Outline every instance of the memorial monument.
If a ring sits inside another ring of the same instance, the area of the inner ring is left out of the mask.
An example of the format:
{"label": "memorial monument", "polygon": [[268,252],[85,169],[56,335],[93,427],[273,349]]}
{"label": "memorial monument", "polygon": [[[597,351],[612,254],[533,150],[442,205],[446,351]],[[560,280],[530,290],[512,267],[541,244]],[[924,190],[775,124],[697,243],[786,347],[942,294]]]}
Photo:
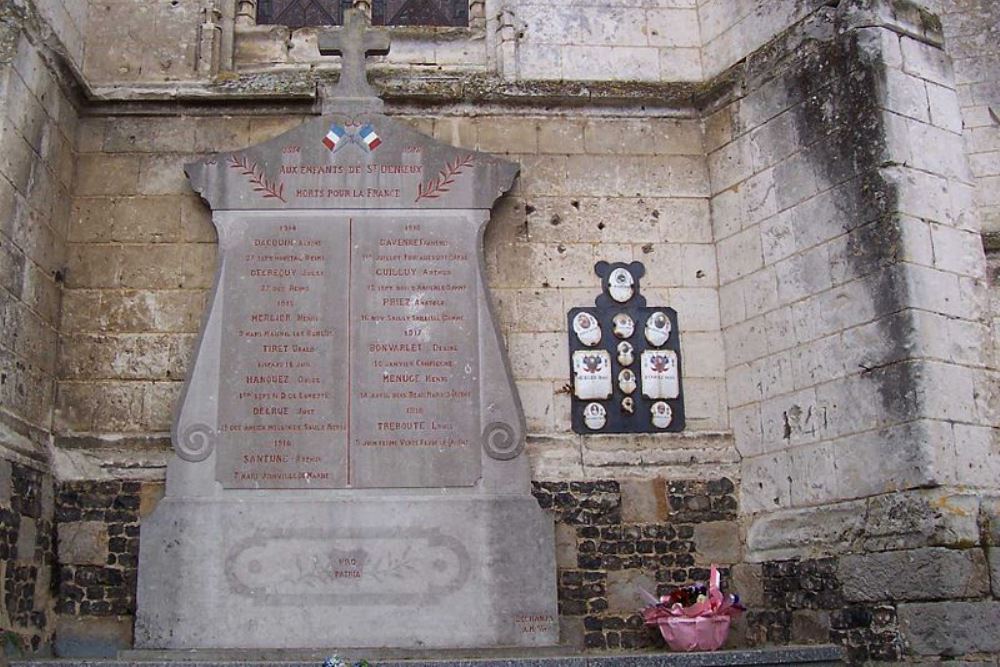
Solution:
{"label": "memorial monument", "polygon": [[324,115],[258,146],[205,158],[186,167],[191,184],[211,206],[219,238],[219,267],[197,353],[175,420],[166,496],[142,527],[135,642],[139,648],[472,647],[551,645],[558,640],[553,525],[530,494],[523,419],[484,282],[482,238],[494,201],[511,187],[519,166],[486,154],[443,145],[386,116],[364,73],[366,53],[386,51],[389,42],[352,9],[343,28],[320,36],[320,50],[343,53],[341,80],[324,98]]}

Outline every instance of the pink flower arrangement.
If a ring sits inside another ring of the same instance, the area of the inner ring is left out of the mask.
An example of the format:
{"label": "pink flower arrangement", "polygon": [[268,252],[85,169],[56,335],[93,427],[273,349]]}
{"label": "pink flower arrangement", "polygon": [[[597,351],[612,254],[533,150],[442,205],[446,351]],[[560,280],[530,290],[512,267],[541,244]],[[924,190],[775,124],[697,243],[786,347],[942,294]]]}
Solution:
{"label": "pink flower arrangement", "polygon": [[686,651],[719,649],[727,637],[731,619],[738,616],[746,610],[740,602],[739,596],[734,594],[724,595],[720,588],[720,575],[716,566],[712,564],[708,585],[696,585],[679,588],[657,599],[646,591],[640,591],[653,603],[642,611],[646,624],[658,626],[662,634],[672,649]]}

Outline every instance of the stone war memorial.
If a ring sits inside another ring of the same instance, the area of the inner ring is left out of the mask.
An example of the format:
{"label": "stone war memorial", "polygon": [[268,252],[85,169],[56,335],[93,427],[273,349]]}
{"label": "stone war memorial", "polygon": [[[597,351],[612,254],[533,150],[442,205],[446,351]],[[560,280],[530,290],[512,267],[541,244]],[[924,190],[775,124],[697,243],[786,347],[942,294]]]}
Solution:
{"label": "stone war memorial", "polygon": [[[190,663],[306,664],[404,661],[563,667],[649,667],[654,664],[995,663],[1000,655],[1000,253],[1000,1],[971,0],[0,0],[0,653],[16,667]],[[653,595],[696,599],[689,587],[711,581],[745,605],[717,653],[678,654],[643,613]]]}
{"label": "stone war memorial", "polygon": [[337,47],[343,54],[344,72],[324,105],[332,111],[256,147],[209,157],[186,166],[193,188],[209,202],[220,241],[219,275],[173,434],[178,456],[168,467],[166,496],[141,530],[135,645],[153,648],[313,648],[318,640],[329,646],[469,647],[550,645],[558,642],[553,525],[530,495],[529,471],[523,452],[524,422],[483,280],[482,234],[494,201],[511,187],[518,165],[483,153],[454,149],[388,118],[364,77],[364,53],[375,45],[362,14],[351,9]]}

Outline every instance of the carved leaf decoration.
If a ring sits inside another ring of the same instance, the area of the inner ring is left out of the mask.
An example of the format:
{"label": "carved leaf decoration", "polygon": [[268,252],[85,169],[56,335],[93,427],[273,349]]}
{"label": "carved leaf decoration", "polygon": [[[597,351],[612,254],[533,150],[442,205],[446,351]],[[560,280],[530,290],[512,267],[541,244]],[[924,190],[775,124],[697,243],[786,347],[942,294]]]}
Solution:
{"label": "carved leaf decoration", "polygon": [[461,157],[457,157],[446,165],[436,177],[425,183],[419,184],[417,196],[413,202],[418,202],[422,199],[434,199],[445,193],[450,192],[450,186],[455,182],[455,178],[466,168],[473,164],[475,158],[471,153]]}
{"label": "carved leaf decoration", "polygon": [[262,193],[263,198],[275,198],[282,202],[287,203],[283,195],[284,184],[280,181],[268,179],[263,169],[259,167],[255,161],[249,161],[247,157],[229,156],[229,167],[238,171],[248,179],[253,191]]}

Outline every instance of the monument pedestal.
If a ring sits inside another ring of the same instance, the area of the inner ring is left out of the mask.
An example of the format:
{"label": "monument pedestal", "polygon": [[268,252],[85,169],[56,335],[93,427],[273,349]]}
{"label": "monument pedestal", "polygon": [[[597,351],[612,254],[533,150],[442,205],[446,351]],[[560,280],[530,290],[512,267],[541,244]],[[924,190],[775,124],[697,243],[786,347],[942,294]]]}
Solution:
{"label": "monument pedestal", "polygon": [[550,645],[558,641],[558,622],[552,608],[556,588],[552,557],[554,551],[552,523],[531,497],[467,495],[372,495],[317,499],[310,494],[292,493],[281,499],[238,498],[222,500],[165,498],[143,526],[135,642],[139,648],[295,648],[328,646],[434,648]]}

